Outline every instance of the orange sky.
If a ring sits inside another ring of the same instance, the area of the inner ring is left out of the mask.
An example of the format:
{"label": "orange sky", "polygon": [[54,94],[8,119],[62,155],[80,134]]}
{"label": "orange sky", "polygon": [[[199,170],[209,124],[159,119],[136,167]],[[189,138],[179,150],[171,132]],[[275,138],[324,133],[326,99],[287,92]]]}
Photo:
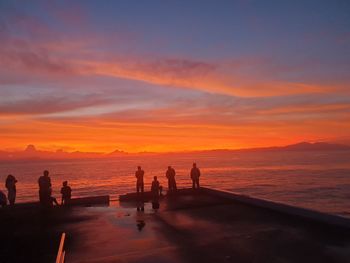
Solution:
{"label": "orange sky", "polygon": [[[334,24],[328,25],[329,10],[312,10],[320,13],[317,23],[325,30],[320,32],[319,27],[308,21],[309,12],[294,14],[285,13],[281,19],[282,6],[272,6],[269,13],[256,9],[254,19],[247,19],[239,9],[251,12],[238,4],[234,9],[237,15],[226,14],[225,7],[213,13],[210,8],[199,13],[197,6],[188,6],[192,11],[179,20],[177,15],[178,5],[169,14],[167,6],[157,6],[167,15],[165,20],[158,17],[159,11],[150,17],[134,14],[135,9],[128,6],[120,8],[111,3],[110,7],[92,6],[87,3],[76,3],[73,10],[68,4],[53,6],[36,4],[32,6],[7,3],[0,10],[0,108],[0,150],[19,150],[31,143],[41,150],[92,151],[110,152],[117,149],[130,152],[149,151],[179,151],[209,149],[231,149],[285,145],[305,141],[336,141],[350,134],[350,79],[348,73],[350,69],[350,38],[341,25],[348,23],[342,10],[333,10]],[[296,26],[296,17],[305,25],[301,28]],[[242,25],[245,29],[232,27],[236,24]],[[262,26],[265,34],[260,34]]]}

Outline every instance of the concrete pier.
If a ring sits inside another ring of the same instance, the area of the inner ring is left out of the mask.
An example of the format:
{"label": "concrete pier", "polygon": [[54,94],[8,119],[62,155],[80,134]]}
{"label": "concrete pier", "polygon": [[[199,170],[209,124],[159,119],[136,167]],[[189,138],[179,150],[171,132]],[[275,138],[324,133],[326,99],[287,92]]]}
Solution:
{"label": "concrete pier", "polygon": [[[8,243],[1,243],[0,254],[1,258],[12,259],[4,262],[24,262],[22,255],[29,253],[34,262],[50,262],[49,259],[53,259],[58,246],[61,232],[66,232],[66,262],[236,262],[251,262],[262,263],[281,262],[285,263],[294,262],[336,262],[341,263],[350,262],[350,232],[346,225],[329,223],[302,215],[287,213],[268,201],[261,203],[256,199],[218,190],[210,189],[193,190],[185,189],[174,195],[164,196],[160,199],[160,210],[154,211],[148,199],[134,198],[130,195],[118,204],[107,207],[74,207],[67,209],[54,209],[42,219],[31,224],[23,225],[26,221],[16,218],[17,224],[8,220],[4,223],[16,229],[14,236],[7,232],[7,237],[11,240],[13,248],[9,248]],[[40,211],[26,211],[28,221],[40,217]],[[1,211],[0,216],[11,217],[6,211]],[[23,251],[19,254],[10,254],[15,249]],[[143,211],[136,208],[143,205]]]}

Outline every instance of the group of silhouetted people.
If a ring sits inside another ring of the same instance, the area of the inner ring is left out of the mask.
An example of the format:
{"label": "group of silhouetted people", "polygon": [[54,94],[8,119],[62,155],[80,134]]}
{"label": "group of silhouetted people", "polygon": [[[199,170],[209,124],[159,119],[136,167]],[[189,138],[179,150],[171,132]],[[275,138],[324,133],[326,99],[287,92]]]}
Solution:
{"label": "group of silhouetted people", "polygon": [[[59,205],[56,198],[52,196],[51,180],[49,176],[49,171],[45,170],[42,177],[41,175],[38,180],[39,188],[39,196],[40,204],[45,207],[50,207],[54,205]],[[62,185],[61,191],[60,191],[62,196],[61,201],[61,205],[67,205],[70,203],[72,190],[67,181],[64,181]]]}
{"label": "group of silhouetted people", "polygon": [[[52,196],[52,189],[51,180],[49,176],[49,171],[45,170],[38,180],[39,190],[39,196],[40,204],[44,207],[51,207],[54,205],[59,205],[56,198]],[[9,174],[6,179],[5,185],[8,191],[7,197],[1,190],[0,193],[0,206],[7,206],[7,199],[11,207],[15,204],[16,196],[16,186],[17,180],[14,176]],[[168,193],[173,193],[177,191],[177,186],[175,177],[176,173],[174,168],[169,165],[165,175],[168,181]],[[144,192],[144,175],[145,173],[139,165],[135,173],[136,181],[136,192],[139,194]],[[72,190],[67,181],[64,181],[62,185],[61,191],[62,198],[61,205],[69,205],[71,198],[71,194]],[[190,176],[192,181],[192,188],[195,189],[200,187],[199,180],[201,173],[195,162],[193,166],[190,172]],[[162,193],[162,187],[159,182],[157,176],[154,176],[152,183],[151,190],[152,195],[154,200],[156,201]]]}
{"label": "group of silhouetted people", "polygon": [[[140,197],[139,202],[137,206],[137,211],[144,211],[144,203],[143,199],[144,187],[144,175],[145,173],[139,165],[135,173],[136,181],[136,194]],[[151,187],[152,207],[156,212],[159,208],[159,198],[162,194],[163,188],[158,180],[157,176],[154,176]],[[167,178],[168,184],[168,194],[174,194],[177,190],[177,186],[175,176],[176,176],[176,172],[174,168],[169,165],[164,176]],[[192,181],[192,188],[197,190],[200,186],[199,181],[201,174],[200,170],[194,162],[193,166],[190,172],[190,177]]]}
{"label": "group of silhouetted people", "polygon": [[[173,193],[177,191],[177,186],[175,176],[176,176],[176,172],[174,168],[170,166],[168,166],[168,168],[165,174],[168,181],[168,191],[169,193]],[[136,183],[136,192],[139,194],[144,192],[144,170],[142,170],[141,166],[138,166],[136,173],[135,171]],[[193,163],[193,166],[190,172],[190,176],[192,181],[192,188],[195,189],[200,187],[199,180],[199,179],[201,175],[200,169],[197,167],[196,163]],[[159,182],[157,176],[154,176],[154,181],[153,179],[151,190],[152,194],[157,195],[162,192],[162,187]]]}
{"label": "group of silhouetted people", "polygon": [[[51,180],[49,176],[49,171],[45,170],[42,176],[40,176],[38,180],[39,190],[39,198],[40,204],[44,207],[52,207],[55,203],[55,205],[59,205],[56,198],[52,196],[52,189]],[[14,176],[10,174],[6,179],[5,185],[8,191],[7,197],[1,190],[0,193],[0,206],[3,207],[7,205],[7,200],[9,201],[9,205],[12,206],[15,204],[16,196],[16,186],[17,180]],[[61,205],[67,205],[70,203],[72,190],[67,181],[64,181],[62,185],[61,192],[62,197],[61,200]]]}
{"label": "group of silhouetted people", "polygon": [[6,198],[6,196],[1,190],[0,193],[0,205],[3,207],[7,205],[7,199],[9,202],[10,206],[12,206],[15,204],[16,196],[16,186],[17,180],[13,175],[9,174],[6,179],[5,184],[6,189],[7,187],[8,194]]}

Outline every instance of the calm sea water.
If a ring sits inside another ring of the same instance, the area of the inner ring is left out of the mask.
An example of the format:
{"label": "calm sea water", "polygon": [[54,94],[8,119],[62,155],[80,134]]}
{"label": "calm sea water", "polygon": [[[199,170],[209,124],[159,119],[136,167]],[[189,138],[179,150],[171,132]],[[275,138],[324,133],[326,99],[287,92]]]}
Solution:
{"label": "calm sea water", "polygon": [[[44,169],[48,169],[52,180],[54,196],[58,197],[62,181],[68,180],[73,190],[73,196],[78,197],[92,195],[110,194],[116,200],[119,194],[134,191],[135,185],[134,173],[137,165],[141,165],[145,171],[145,189],[149,188],[153,176],[157,175],[162,185],[166,186],[165,172],[168,165],[172,165],[176,169],[177,175],[177,182],[179,187],[188,187],[192,184],[188,175],[193,161],[196,161],[202,172],[201,182],[203,186],[215,187],[253,196],[264,198],[350,217],[350,151],[333,151],[331,152],[285,152],[235,153],[219,154],[214,152],[203,155],[177,155],[126,157],[109,159],[44,161],[22,161],[0,162],[0,178],[4,183],[7,174],[12,173],[19,181],[17,185],[18,192],[17,197],[17,202],[33,201],[38,199],[38,190],[37,179],[42,173]],[[0,189],[4,191],[5,187],[3,182]]]}

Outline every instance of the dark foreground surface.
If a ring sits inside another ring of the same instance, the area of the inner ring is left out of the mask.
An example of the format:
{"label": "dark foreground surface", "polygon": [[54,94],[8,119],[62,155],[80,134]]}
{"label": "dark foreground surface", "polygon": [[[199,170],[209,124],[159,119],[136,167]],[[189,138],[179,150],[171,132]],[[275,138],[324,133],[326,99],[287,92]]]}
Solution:
{"label": "dark foreground surface", "polygon": [[200,192],[188,194],[166,197],[161,200],[159,211],[155,212],[149,203],[145,203],[144,211],[137,211],[136,206],[142,204],[134,202],[126,202],[108,207],[76,207],[69,209],[56,208],[49,212],[44,212],[39,209],[12,209],[0,210],[1,226],[0,262],[54,262],[61,231],[67,232],[66,254],[66,262],[264,262],[268,263],[279,262],[350,262],[350,231],[302,220],[264,209],[258,208]]}

